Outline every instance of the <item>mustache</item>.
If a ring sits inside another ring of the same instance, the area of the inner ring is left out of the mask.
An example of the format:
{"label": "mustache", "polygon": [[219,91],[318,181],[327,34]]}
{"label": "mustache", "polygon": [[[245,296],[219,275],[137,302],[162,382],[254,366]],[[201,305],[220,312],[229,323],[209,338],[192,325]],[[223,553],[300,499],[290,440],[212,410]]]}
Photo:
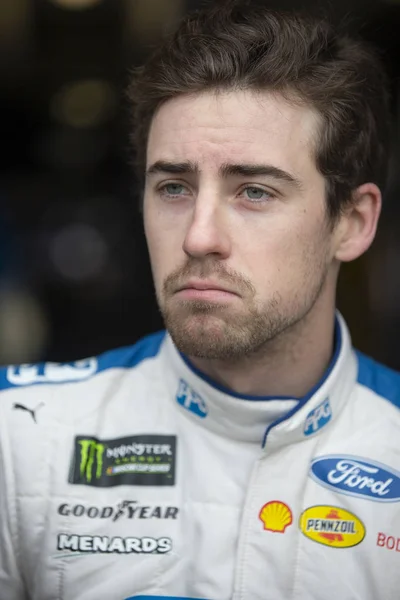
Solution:
{"label": "mustache", "polygon": [[183,266],[178,268],[165,278],[163,285],[163,291],[166,296],[174,293],[184,285],[188,279],[192,278],[207,279],[211,278],[216,280],[221,284],[225,283],[238,292],[246,295],[255,296],[256,291],[251,281],[236,271],[227,268],[221,262],[214,259],[201,261],[194,259],[189,259]]}

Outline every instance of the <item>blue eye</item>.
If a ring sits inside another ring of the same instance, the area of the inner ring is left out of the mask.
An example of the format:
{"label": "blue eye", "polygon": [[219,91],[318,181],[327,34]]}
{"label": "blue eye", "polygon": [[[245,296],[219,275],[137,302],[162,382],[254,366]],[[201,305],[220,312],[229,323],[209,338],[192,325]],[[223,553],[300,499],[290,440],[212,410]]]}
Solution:
{"label": "blue eye", "polygon": [[271,198],[271,194],[265,190],[262,189],[257,187],[249,186],[242,190],[248,194],[247,199],[253,202],[259,202],[265,200],[267,200]]}
{"label": "blue eye", "polygon": [[[255,204],[260,204],[269,200],[274,196],[271,193],[261,188],[254,186],[247,186],[240,192],[241,194],[246,193],[245,199],[249,202]],[[186,196],[187,188],[182,184],[175,182],[163,184],[159,189],[160,195],[171,198],[175,197],[179,197]]]}
{"label": "blue eye", "polygon": [[181,191],[185,189],[185,188],[182,184],[176,183],[168,183],[166,184],[160,188],[160,192],[165,195],[172,196],[178,196],[182,195]]}

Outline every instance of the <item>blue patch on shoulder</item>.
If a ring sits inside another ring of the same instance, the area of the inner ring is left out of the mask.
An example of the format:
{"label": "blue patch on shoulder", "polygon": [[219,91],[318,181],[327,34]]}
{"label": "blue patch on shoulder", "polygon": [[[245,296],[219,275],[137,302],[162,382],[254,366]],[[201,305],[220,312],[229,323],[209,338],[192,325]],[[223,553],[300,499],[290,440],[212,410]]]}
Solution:
{"label": "blue patch on shoulder", "polygon": [[400,408],[400,373],[397,372],[377,362],[371,358],[358,351],[357,350],[358,366],[358,383],[367,387],[386,399],[399,408]]}
{"label": "blue patch on shoulder", "polygon": [[121,368],[126,369],[134,367],[145,359],[156,356],[166,332],[162,331],[146,336],[133,345],[105,352],[99,356],[68,363],[54,363],[50,362],[33,364],[14,365],[0,368],[0,390],[16,387],[23,387],[31,385],[55,383],[69,383],[87,380],[96,374],[112,368]]}

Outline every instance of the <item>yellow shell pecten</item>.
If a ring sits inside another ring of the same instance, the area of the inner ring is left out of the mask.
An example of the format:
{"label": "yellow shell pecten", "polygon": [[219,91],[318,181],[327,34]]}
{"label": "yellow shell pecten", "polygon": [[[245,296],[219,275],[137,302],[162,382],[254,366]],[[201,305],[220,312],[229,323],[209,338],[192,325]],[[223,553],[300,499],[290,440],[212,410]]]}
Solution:
{"label": "yellow shell pecten", "polygon": [[293,522],[292,512],[288,506],[283,502],[274,500],[267,503],[261,508],[259,515],[260,520],[264,523],[264,529],[275,532],[284,533],[285,529]]}

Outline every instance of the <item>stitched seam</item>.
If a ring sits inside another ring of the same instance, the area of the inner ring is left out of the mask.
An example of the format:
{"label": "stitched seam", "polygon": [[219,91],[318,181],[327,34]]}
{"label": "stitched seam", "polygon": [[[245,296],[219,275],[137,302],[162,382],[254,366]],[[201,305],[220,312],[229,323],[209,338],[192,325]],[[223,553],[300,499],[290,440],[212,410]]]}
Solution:
{"label": "stitched seam", "polygon": [[[248,541],[250,533],[250,527],[248,521],[248,515],[254,502],[254,492],[257,486],[253,484],[258,478],[258,473],[259,475],[261,457],[256,460],[248,487],[248,491],[251,495],[247,504],[247,496],[245,499],[243,507],[243,513],[240,524],[238,540],[238,551],[236,559],[236,568],[238,568],[237,576],[234,577],[234,598],[238,600],[246,600],[245,587],[245,579],[246,569],[248,562],[248,550],[249,546]],[[241,540],[241,532],[243,526],[245,530]],[[243,549],[243,553],[240,552],[241,546]]]}
{"label": "stitched seam", "polygon": [[[300,558],[299,553],[301,545],[303,541],[303,536],[299,529],[298,525],[300,514],[299,515],[296,524],[297,525],[296,538],[296,546],[295,557],[293,567],[293,582],[291,592],[291,596],[292,600],[295,600],[296,595],[299,591],[300,564],[299,560]],[[300,495],[300,507],[304,506],[304,501],[307,489],[311,481],[308,475],[309,464],[313,456],[317,456],[319,453],[319,447],[321,446],[325,436],[317,436],[315,439],[315,443],[313,451],[310,454],[305,480],[302,492]],[[300,592],[298,595],[300,599]]]}

